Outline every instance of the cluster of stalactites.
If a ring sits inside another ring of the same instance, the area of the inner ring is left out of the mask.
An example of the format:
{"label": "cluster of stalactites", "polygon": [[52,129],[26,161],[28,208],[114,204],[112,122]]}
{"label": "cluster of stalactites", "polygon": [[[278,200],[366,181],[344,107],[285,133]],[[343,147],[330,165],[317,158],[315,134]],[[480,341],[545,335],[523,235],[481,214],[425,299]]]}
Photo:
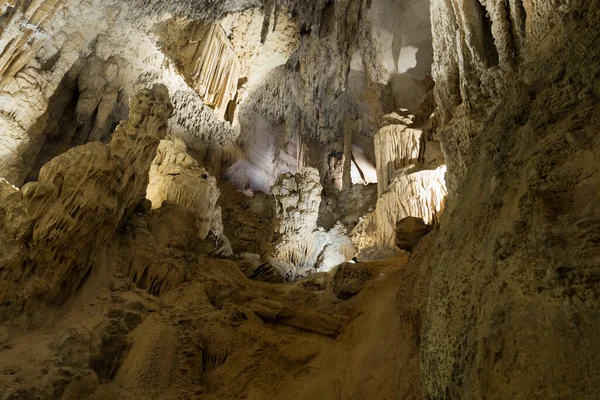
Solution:
{"label": "cluster of stalactites", "polygon": [[422,132],[421,130],[412,128],[402,124],[391,124],[380,129],[374,137],[374,146],[376,159],[376,163],[378,187],[378,197],[382,196],[394,178],[396,170],[416,162],[419,156]]}
{"label": "cluster of stalactites", "polygon": [[441,152],[432,150],[437,146],[431,142],[426,143],[422,130],[414,126],[415,116],[393,113],[383,117],[381,123],[382,127],[374,138],[378,181],[378,200],[375,209],[362,218],[350,235],[361,256],[377,258],[389,250],[395,251],[396,223],[407,217],[421,218],[425,224],[432,225],[437,223],[444,208],[447,191],[445,177],[446,169]]}
{"label": "cluster of stalactites", "polygon": [[220,117],[224,118],[229,105],[236,97],[241,70],[240,62],[234,50],[223,29],[219,23],[205,23],[201,21],[193,21],[180,33],[177,49],[180,69],[186,79],[198,94],[202,97],[204,104],[214,109]]}
{"label": "cluster of stalactites", "polygon": [[0,7],[0,17],[3,21],[0,25],[0,87],[4,87],[12,82],[12,78],[35,56],[45,42],[35,35],[39,29],[43,29],[43,25],[53,17],[64,1],[60,0],[39,0],[35,1],[15,0],[6,0]]}

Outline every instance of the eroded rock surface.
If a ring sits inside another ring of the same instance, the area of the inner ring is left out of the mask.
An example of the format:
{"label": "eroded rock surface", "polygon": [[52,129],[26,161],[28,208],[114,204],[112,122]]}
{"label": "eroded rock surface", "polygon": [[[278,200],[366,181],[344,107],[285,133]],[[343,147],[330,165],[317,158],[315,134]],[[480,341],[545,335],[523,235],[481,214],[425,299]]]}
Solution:
{"label": "eroded rock surface", "polygon": [[592,77],[598,74],[598,30],[588,28],[600,19],[596,1],[578,1],[560,5],[549,2],[486,2],[484,6],[462,4],[452,9],[445,1],[433,1],[432,6],[436,59],[434,70],[438,106],[445,123],[440,133],[447,156],[450,197],[433,250],[425,261],[432,266],[428,308],[425,314],[421,353],[424,388],[431,398],[594,398],[599,384],[597,345],[592,338],[599,333],[597,277],[599,272],[595,222],[598,218],[598,148],[598,84]]}
{"label": "eroded rock surface", "polygon": [[365,399],[596,398],[600,386],[598,233],[600,53],[598,0],[547,1],[265,0],[88,0],[11,0],[0,3],[0,399]]}
{"label": "eroded rock surface", "polygon": [[130,105],[130,118],[119,125],[109,145],[94,142],[73,149],[54,159],[42,168],[39,181],[26,184],[21,190],[10,187],[6,181],[2,182],[1,216],[3,226],[0,239],[4,250],[0,262],[3,291],[3,320],[26,310],[29,302],[61,303],[73,294],[91,272],[97,252],[101,250],[113,236],[121,219],[133,210],[145,197],[149,169],[161,139],[165,137],[167,120],[173,114],[167,89],[162,85],[155,88],[142,91],[133,98]]}

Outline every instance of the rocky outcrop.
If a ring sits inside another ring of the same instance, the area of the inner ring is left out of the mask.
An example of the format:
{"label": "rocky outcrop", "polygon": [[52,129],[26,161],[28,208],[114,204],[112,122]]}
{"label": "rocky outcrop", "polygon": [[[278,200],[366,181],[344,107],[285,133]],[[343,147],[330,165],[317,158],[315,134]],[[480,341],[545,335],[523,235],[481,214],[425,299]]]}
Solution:
{"label": "rocky outcrop", "polygon": [[109,146],[94,142],[73,149],[54,159],[41,169],[39,181],[26,184],[21,190],[12,187],[4,180],[1,184],[0,215],[2,222],[0,235],[3,251],[0,261],[2,296],[2,319],[10,318],[26,310],[31,302],[62,303],[74,293],[91,273],[95,257],[113,236],[122,218],[132,212],[145,197],[149,170],[160,141],[166,134],[167,121],[173,112],[165,86],[142,91],[133,98],[130,105],[130,118],[119,125]]}
{"label": "rocky outcrop", "polygon": [[[204,168],[199,167],[195,159],[188,154],[184,140],[173,138],[162,140],[150,171],[150,180],[147,192],[147,197],[152,203],[153,208],[160,208],[164,201],[174,203],[192,210],[197,214],[198,231],[195,237],[200,240],[204,240],[209,235],[226,247],[229,247],[228,241],[223,232],[221,208],[216,204],[220,194],[215,177],[210,175]],[[224,254],[231,255],[231,249],[223,248]]]}

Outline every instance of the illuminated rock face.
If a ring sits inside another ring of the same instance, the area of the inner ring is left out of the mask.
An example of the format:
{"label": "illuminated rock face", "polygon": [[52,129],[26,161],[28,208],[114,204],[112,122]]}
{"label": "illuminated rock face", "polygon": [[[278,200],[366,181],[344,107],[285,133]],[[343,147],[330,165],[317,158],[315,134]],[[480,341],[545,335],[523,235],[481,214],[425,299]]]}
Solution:
{"label": "illuminated rock face", "polygon": [[352,231],[350,236],[353,242],[358,249],[362,258],[378,258],[395,253],[396,225],[399,221],[407,217],[414,217],[421,218],[427,225],[437,223],[444,208],[447,191],[444,178],[446,171],[445,165],[433,170],[422,169],[415,165],[398,169],[386,192],[378,200],[374,211],[366,214]]}
{"label": "illuminated rock face", "polygon": [[378,196],[382,196],[394,178],[395,172],[400,168],[416,163],[419,156],[421,145],[422,130],[414,129],[402,124],[391,124],[384,127],[378,131],[374,138],[377,174]]}
{"label": "illuminated rock face", "polygon": [[350,234],[361,258],[378,258],[396,254],[396,233],[397,223],[407,217],[415,217],[423,220],[425,224],[432,225],[437,224],[444,208],[447,191],[445,180],[446,167],[437,142],[427,140],[428,133],[432,130],[431,121],[417,123],[417,117],[409,114],[404,110],[400,110],[401,114],[393,113],[381,117],[381,128],[374,137],[378,180],[377,185],[378,200],[374,210],[364,215]]}
{"label": "illuminated rock face", "polygon": [[165,202],[172,203],[193,211],[196,229],[193,235],[182,235],[186,237],[201,241],[210,236],[217,244],[216,252],[221,256],[228,256],[232,254],[228,239],[224,236],[221,214],[221,208],[216,204],[220,194],[216,178],[208,173],[204,168],[199,167],[197,162],[187,152],[184,140],[173,138],[169,138],[161,141],[157,154],[150,169],[150,178],[146,196],[152,203],[154,209],[160,208]]}
{"label": "illuminated rock face", "polygon": [[295,280],[308,274],[318,272],[325,272],[348,260],[353,256],[354,251],[351,241],[347,238],[345,228],[339,223],[329,231],[317,227],[322,187],[317,169],[312,168],[305,168],[296,175],[285,174],[280,177],[272,189],[275,200],[276,217],[274,227],[278,237],[270,260],[272,265],[288,280]]}
{"label": "illuminated rock face", "polygon": [[96,142],[75,148],[54,159],[42,168],[38,182],[27,183],[20,191],[10,187],[6,181],[1,182],[0,215],[1,219],[0,242],[5,250],[0,257],[2,303],[12,305],[3,309],[2,319],[20,313],[28,304],[37,302],[62,303],[77,290],[93,268],[93,260],[113,236],[121,219],[133,211],[145,197],[150,167],[161,139],[165,137],[167,121],[173,110],[165,86],[157,86],[150,90],[141,91],[130,102],[130,118],[119,125],[109,146]]}

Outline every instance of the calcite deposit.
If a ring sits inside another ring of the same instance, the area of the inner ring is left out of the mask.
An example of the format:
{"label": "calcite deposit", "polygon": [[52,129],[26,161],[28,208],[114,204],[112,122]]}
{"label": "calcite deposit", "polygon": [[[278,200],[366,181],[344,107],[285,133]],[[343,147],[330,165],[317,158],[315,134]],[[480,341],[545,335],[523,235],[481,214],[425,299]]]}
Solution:
{"label": "calcite deposit", "polygon": [[329,232],[317,227],[317,222],[320,206],[322,188],[318,171],[313,168],[306,168],[295,175],[287,174],[281,176],[272,189],[275,200],[276,209],[274,226],[276,234],[276,239],[271,257],[272,264],[288,279],[295,280],[305,275],[316,272],[327,272],[342,263],[351,259],[354,254],[354,247],[346,235],[347,231],[339,221]]}
{"label": "calcite deposit", "polygon": [[3,321],[23,312],[37,302],[61,304],[77,291],[93,269],[94,259],[115,233],[121,219],[136,208],[144,200],[149,178],[148,173],[160,141],[166,134],[167,119],[171,117],[173,110],[166,87],[158,86],[139,92],[130,103],[130,118],[119,125],[109,145],[94,142],[72,149],[51,161],[42,168],[39,181],[29,183],[19,190],[3,180],[1,208],[2,223],[1,240],[3,251],[0,261],[3,306],[2,315]]}
{"label": "calcite deposit", "polygon": [[112,400],[247,399],[381,400],[386,399],[596,399],[600,390],[600,207],[600,116],[600,3],[596,0],[427,0],[0,0],[0,399]]}

